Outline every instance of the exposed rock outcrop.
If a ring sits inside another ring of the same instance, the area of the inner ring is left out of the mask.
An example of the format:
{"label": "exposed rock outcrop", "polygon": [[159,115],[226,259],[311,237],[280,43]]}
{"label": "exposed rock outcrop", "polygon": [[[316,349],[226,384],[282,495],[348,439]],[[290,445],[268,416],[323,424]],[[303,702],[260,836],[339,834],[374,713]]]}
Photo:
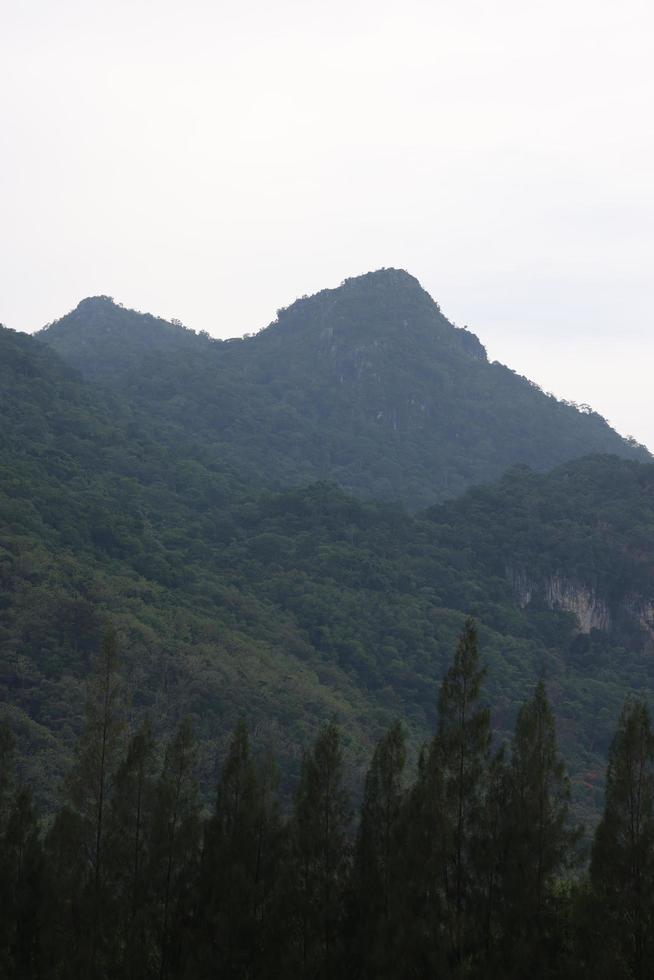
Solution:
{"label": "exposed rock outcrop", "polygon": [[544,584],[545,600],[549,608],[571,612],[576,615],[581,633],[590,633],[591,629],[607,630],[611,628],[612,619],[610,611],[605,601],[596,595],[594,591],[586,586],[577,584],[564,577],[556,575],[546,579]]}
{"label": "exposed rock outcrop", "polygon": [[530,576],[524,569],[507,566],[506,575],[519,606],[524,609],[535,599],[542,599],[549,609],[573,613],[576,617],[579,633],[588,634],[593,629],[608,631],[616,627],[616,621],[624,623],[625,618],[640,628],[646,636],[646,645],[654,651],[654,600],[632,593],[627,595],[612,609],[607,600],[586,584],[577,582],[560,573],[538,580]]}

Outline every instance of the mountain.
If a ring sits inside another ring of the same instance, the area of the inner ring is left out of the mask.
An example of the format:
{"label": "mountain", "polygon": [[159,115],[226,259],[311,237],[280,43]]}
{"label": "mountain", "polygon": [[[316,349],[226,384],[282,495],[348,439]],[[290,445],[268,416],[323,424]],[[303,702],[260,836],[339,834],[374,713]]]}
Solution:
{"label": "mountain", "polygon": [[654,675],[654,465],[602,455],[567,463],[545,474],[515,466],[500,480],[411,516],[399,505],[357,499],[326,482],[279,492],[246,485],[242,472],[206,449],[205,437],[175,442],[181,429],[161,413],[150,415],[121,388],[84,379],[39,339],[0,329],[0,700],[20,739],[22,768],[42,800],[54,801],[82,717],[85,679],[107,623],[117,626],[134,716],[149,712],[160,734],[189,714],[201,740],[203,785],[212,785],[214,760],[239,715],[243,713],[262,743],[272,742],[282,761],[285,784],[292,787],[301,750],[323,720],[335,717],[342,726],[355,773],[367,760],[372,741],[395,716],[407,721],[414,751],[434,725],[437,688],[467,614],[478,618],[488,690],[501,738],[512,726],[517,706],[544,671],[556,710],[563,749],[572,766],[577,806],[592,819],[600,797],[604,755],[622,700],[629,691],[651,692]]}
{"label": "mountain", "polygon": [[255,486],[281,489],[324,479],[361,498],[402,501],[412,511],[458,495],[470,485],[497,480],[508,466],[521,463],[540,471],[589,453],[612,453],[637,460],[649,458],[645,449],[620,437],[597,413],[559,401],[501,364],[490,362],[477,336],[450,323],[415,278],[402,270],[386,269],[345,281],[341,286],[301,299],[279,312],[276,321],[252,337],[218,342],[183,327],[125,309],[104,296],[85,300],[71,313],[42,331],[38,337],[87,378],[105,386],[157,426],[158,438],[175,452],[190,441],[201,446],[206,457],[227,465]]}
{"label": "mountain", "polygon": [[[233,574],[216,574],[211,565],[236,529],[230,511],[247,510],[248,492],[230,473],[193,456],[193,446],[171,458],[144,423],[111,396],[89,385],[38,340],[0,328],[0,612],[0,701],[18,735],[24,772],[42,800],[55,800],[83,712],[85,677],[109,622],[119,629],[125,670],[134,693],[134,712],[151,711],[158,732],[167,731],[187,712],[196,718],[209,769],[221,738],[246,708],[266,732],[285,722],[281,741],[296,748],[305,732],[315,730],[316,718],[336,713],[339,698],[298,655],[307,645],[283,615],[233,582]],[[349,684],[341,685],[359,713],[365,712],[365,699]]]}

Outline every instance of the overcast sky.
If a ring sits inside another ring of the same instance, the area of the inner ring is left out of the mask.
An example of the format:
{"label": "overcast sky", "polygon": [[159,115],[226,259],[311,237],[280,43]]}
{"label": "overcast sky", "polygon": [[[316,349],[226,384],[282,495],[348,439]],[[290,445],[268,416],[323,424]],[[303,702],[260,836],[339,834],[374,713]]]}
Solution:
{"label": "overcast sky", "polygon": [[84,296],[104,293],[131,307],[163,315],[222,337],[256,331],[295,298],[380,266],[403,267],[416,275],[454,322],[469,325],[497,358],[563,397],[589,403],[621,430],[654,447],[654,278],[654,9],[645,0],[425,0],[392,1],[226,0],[0,0],[0,322],[29,331],[67,312]]}

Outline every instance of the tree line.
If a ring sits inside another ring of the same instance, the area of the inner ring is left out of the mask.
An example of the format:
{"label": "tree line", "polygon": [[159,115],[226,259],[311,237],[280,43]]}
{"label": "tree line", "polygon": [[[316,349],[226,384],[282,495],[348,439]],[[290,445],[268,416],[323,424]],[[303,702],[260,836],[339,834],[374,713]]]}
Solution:
{"label": "tree line", "polygon": [[12,737],[7,724],[0,728],[0,977],[88,980],[274,980],[399,980],[403,978],[643,978],[650,976],[654,944],[654,737],[646,704],[629,700],[622,712],[608,760],[605,807],[586,862],[581,829],[573,824],[566,768],[557,750],[554,719],[542,680],[518,714],[512,744],[498,748],[492,744],[490,714],[480,699],[483,678],[474,623],[467,622],[439,692],[437,732],[421,752],[414,781],[407,777],[407,746],[403,726],[396,722],[377,744],[365,780],[358,822],[354,825],[339,732],[334,723],[324,727],[304,755],[291,810],[286,814],[279,796],[274,758],[254,756],[244,721],[233,732],[210,813],[203,808],[195,775],[196,749],[190,724],[182,723],[160,755],[148,719],[130,734],[125,728],[116,636],[108,632],[90,682],[85,723],[62,793],[63,805],[49,821],[42,820],[26,787],[17,783],[12,770]]}

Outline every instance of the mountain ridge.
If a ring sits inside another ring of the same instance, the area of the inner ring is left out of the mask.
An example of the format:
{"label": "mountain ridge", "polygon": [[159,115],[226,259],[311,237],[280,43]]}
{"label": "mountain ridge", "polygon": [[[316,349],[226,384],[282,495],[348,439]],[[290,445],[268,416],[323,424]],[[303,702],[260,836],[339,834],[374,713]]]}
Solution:
{"label": "mountain ridge", "polygon": [[468,486],[498,478],[507,467],[520,462],[542,470],[590,452],[614,452],[628,458],[650,458],[646,450],[620,437],[599,414],[559,401],[498,362],[489,362],[483,345],[473,332],[454,326],[412,275],[391,268],[348,279],[341,285],[298,300],[278,312],[277,319],[254,335],[222,341],[101,301],[88,302],[36,335],[84,375],[109,387],[135,407],[158,419],[173,445],[188,439],[200,440],[213,458],[227,460],[253,483],[280,489],[326,478],[359,497],[403,501],[412,511],[459,494]]}

